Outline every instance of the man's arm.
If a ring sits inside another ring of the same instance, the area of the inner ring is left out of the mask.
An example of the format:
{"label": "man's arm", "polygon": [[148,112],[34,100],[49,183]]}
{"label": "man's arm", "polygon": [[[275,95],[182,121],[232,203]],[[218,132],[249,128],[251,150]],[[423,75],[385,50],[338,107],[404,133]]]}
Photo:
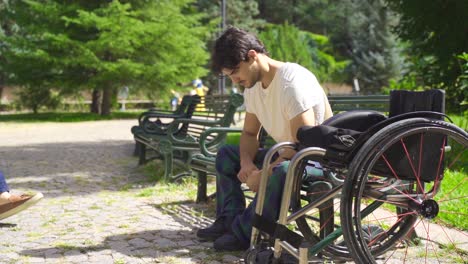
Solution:
{"label": "man's arm", "polygon": [[[297,116],[290,120],[291,128],[291,132],[293,136],[294,141],[297,142],[296,134],[298,129],[303,126],[308,125],[315,125],[315,118],[314,114],[313,109],[308,109],[310,110],[305,111]],[[255,169],[249,171],[247,179],[247,185],[249,189],[255,192],[258,191],[259,184],[260,182],[261,170]],[[296,152],[291,149],[284,149],[284,150],[275,161],[271,163],[268,169],[268,175],[271,175],[273,168],[283,161],[288,160],[292,158]],[[255,146],[258,148],[258,145]]]}
{"label": "man's arm", "polygon": [[[292,119],[290,121],[291,133],[295,142],[297,142],[298,141],[296,136],[297,134],[298,129],[303,126],[310,125],[315,125],[315,116],[312,108],[310,109],[305,111],[296,116]],[[277,159],[273,162],[269,168],[270,174],[273,167],[282,162],[282,161],[289,160],[293,157],[296,152],[296,151],[293,150],[288,148],[282,151]]]}
{"label": "man's arm", "polygon": [[309,109],[299,114],[292,119],[290,121],[291,131],[292,137],[293,135],[294,142],[297,142],[297,132],[300,127],[305,126],[314,126],[315,124],[315,117],[314,112],[312,108]]}
{"label": "man's arm", "polygon": [[248,177],[253,170],[258,170],[253,161],[258,150],[259,145],[258,136],[260,129],[261,125],[259,121],[255,115],[251,113],[246,112],[243,130],[240,139],[240,161],[241,169],[238,174],[238,177],[241,182],[246,182]]}

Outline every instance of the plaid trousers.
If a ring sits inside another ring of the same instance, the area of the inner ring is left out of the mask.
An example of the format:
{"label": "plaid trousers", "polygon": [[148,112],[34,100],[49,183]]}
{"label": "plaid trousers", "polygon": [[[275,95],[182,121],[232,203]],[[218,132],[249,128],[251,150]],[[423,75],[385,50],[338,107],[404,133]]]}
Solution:
{"label": "plaid trousers", "polygon": [[[240,153],[239,146],[229,145],[225,145],[218,151],[216,159],[216,168],[217,172],[216,183],[216,210],[217,218],[224,217],[233,219],[232,230],[236,237],[244,243],[250,244],[250,239],[252,228],[252,219],[255,213],[255,209],[257,200],[257,194],[250,204],[246,207],[245,197],[241,187],[241,183],[237,177],[237,175],[240,170]],[[273,168],[273,173],[269,178],[265,195],[265,205],[263,209],[262,216],[273,221],[277,220],[281,203],[283,189],[289,164],[289,161],[284,161]],[[260,170],[268,149],[259,149],[254,159],[254,163]],[[314,168],[308,167],[303,177],[307,178],[312,177],[319,177],[323,176],[322,170]]]}

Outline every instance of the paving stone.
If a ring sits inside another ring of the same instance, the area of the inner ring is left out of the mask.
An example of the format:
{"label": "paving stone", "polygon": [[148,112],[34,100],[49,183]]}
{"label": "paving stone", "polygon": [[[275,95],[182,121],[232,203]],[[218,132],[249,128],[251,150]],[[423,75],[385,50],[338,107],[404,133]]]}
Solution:
{"label": "paving stone", "polygon": [[154,244],[150,243],[144,239],[140,238],[134,238],[136,239],[129,240],[128,243],[135,248],[142,248],[149,247],[153,245]]}
{"label": "paving stone", "polygon": [[79,252],[77,253],[79,254],[67,255],[68,252],[64,254],[65,256],[64,255],[65,260],[70,262],[77,263],[87,263],[88,261],[88,256]]}

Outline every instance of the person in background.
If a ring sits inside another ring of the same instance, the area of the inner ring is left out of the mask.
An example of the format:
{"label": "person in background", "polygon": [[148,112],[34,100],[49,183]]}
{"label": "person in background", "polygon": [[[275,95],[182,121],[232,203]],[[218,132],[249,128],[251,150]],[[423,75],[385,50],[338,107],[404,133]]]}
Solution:
{"label": "person in background", "polygon": [[41,200],[43,197],[42,193],[39,192],[33,195],[25,194],[18,195],[10,193],[10,190],[7,184],[3,173],[0,170],[0,220],[7,218],[16,214],[32,206]]}
{"label": "person in background", "polygon": [[170,100],[171,110],[174,111],[176,110],[180,100],[180,95],[177,91],[173,90],[171,90],[171,92],[172,96]]}
{"label": "person in background", "polygon": [[[202,98],[206,95],[209,90],[209,88],[203,85],[202,81],[200,79],[196,79],[192,81],[193,89],[192,91],[191,89],[190,95],[197,95],[201,97]],[[203,102],[203,98],[201,103],[197,105],[196,110],[197,111],[205,111],[205,105]]]}
{"label": "person in background", "polygon": [[[255,211],[256,197],[247,208],[241,184],[246,183],[250,190],[257,193],[260,181],[262,165],[267,149],[259,149],[258,135],[262,126],[276,142],[297,142],[296,135],[298,128],[307,125],[318,125],[333,115],[326,95],[313,73],[296,63],[282,62],[270,58],[264,45],[256,36],[238,28],[230,27],[216,40],[212,56],[212,68],[215,73],[221,72],[231,79],[233,83],[246,87],[243,93],[246,112],[239,146],[225,145],[218,151],[216,159],[216,220],[211,226],[197,231],[197,236],[202,240],[214,240],[214,249],[232,251],[248,249],[252,227],[252,219]],[[289,161],[296,152],[289,149],[279,153],[268,169],[269,179],[265,196],[265,205],[262,217],[274,220],[278,217],[284,183]],[[308,168],[306,177],[322,176],[321,172]]]}
{"label": "person in background", "polygon": [[197,95],[201,97],[205,96],[206,94],[209,90],[209,88],[203,85],[203,83],[200,79],[196,79],[192,81],[193,89],[190,93],[190,95]]}

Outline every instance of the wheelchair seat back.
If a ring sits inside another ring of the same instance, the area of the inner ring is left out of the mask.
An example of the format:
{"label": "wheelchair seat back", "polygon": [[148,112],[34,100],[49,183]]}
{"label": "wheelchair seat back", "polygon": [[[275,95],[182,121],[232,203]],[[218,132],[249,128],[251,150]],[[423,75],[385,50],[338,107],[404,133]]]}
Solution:
{"label": "wheelchair seat back", "polygon": [[430,111],[440,113],[445,113],[445,91],[441,90],[430,90],[418,92],[412,91],[399,90],[393,90],[390,94],[389,118],[396,116],[407,113],[413,112],[426,111]]}
{"label": "wheelchair seat back", "polygon": [[[443,164],[440,159],[445,149],[446,141],[446,137],[441,135],[431,134],[425,134],[424,137],[420,134],[414,134],[392,145],[383,155],[387,160],[380,159],[374,168],[379,173],[404,179],[414,180],[418,178],[427,182],[433,181],[443,169]],[[434,119],[443,119],[443,115],[439,114],[445,112],[445,92],[442,90],[429,90],[424,92],[404,91],[392,91],[390,95],[390,105],[389,120],[399,120],[410,117],[418,113],[426,117]]]}

